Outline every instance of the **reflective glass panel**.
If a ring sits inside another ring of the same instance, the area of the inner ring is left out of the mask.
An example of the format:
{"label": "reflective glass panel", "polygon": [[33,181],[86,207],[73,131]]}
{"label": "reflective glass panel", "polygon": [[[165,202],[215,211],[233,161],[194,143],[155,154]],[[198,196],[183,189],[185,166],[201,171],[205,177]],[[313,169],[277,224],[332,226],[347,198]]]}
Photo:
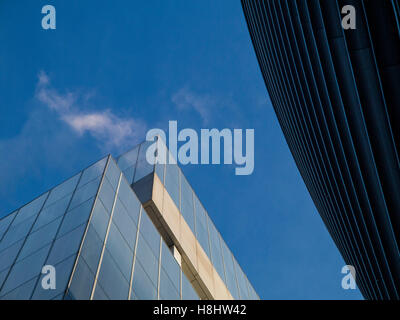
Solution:
{"label": "reflective glass panel", "polygon": [[0,271],[1,271],[10,266],[13,264],[21,248],[24,241],[24,239],[21,239],[21,240],[15,243],[9,247],[0,252]]}
{"label": "reflective glass panel", "polygon": [[97,234],[102,241],[103,241],[105,237],[109,219],[110,218],[108,214],[101,201],[97,201],[93,212],[90,224],[96,230]]}
{"label": "reflective glass panel", "polygon": [[[111,223],[109,234],[107,240],[106,247],[109,253],[111,254],[126,280],[130,282],[132,263],[133,265],[133,252],[130,248],[114,223]],[[108,288],[103,286],[105,290]]]}
{"label": "reflective glass panel", "polygon": [[31,228],[33,223],[36,218],[37,217],[33,216],[24,221],[17,225],[12,224],[0,243],[0,251],[1,251],[8,247],[17,241],[27,236],[28,233]]}
{"label": "reflective glass panel", "polygon": [[126,208],[129,215],[132,219],[137,225],[141,205],[140,201],[139,201],[131,188],[125,180],[126,179],[121,179],[120,188],[119,187],[118,197],[119,199],[125,207]]}
{"label": "reflective glass panel", "polygon": [[116,190],[118,185],[119,177],[121,173],[120,169],[117,166],[114,160],[112,159],[111,158],[106,172],[106,176],[111,185],[114,190]]}
{"label": "reflective glass panel", "polygon": [[193,193],[189,184],[184,176],[182,174],[181,179],[181,212],[186,222],[195,234],[194,215]]}
{"label": "reflective glass panel", "polygon": [[83,244],[81,252],[81,255],[85,260],[88,266],[94,274],[97,270],[100,258],[103,246],[103,241],[99,237],[97,233],[92,225],[90,225]]}
{"label": "reflective glass panel", "polygon": [[135,245],[136,237],[136,232],[137,230],[136,223],[132,220],[124,206],[118,198],[114,210],[113,221],[120,231],[125,240],[131,249],[133,250]]}
{"label": "reflective glass panel", "polygon": [[28,218],[37,214],[38,214],[44,203],[47,197],[48,193],[48,192],[38,198],[34,200],[20,209],[18,213],[13,222],[13,225],[16,225],[22,222]]}
{"label": "reflective glass panel", "polygon": [[119,157],[117,163],[118,163],[118,167],[123,171],[127,169],[129,167],[135,167],[136,165],[139,147],[139,145],[135,147],[135,148],[124,154]]}
{"label": "reflective glass panel", "polygon": [[125,300],[128,298],[129,289],[129,285],[127,281],[122,274],[113,258],[107,248],[104,252],[103,258],[98,278],[98,282],[100,284],[104,291],[110,299]]}
{"label": "reflective glass panel", "polygon": [[48,245],[31,255],[15,264],[12,269],[0,293],[2,295],[9,292],[20,285],[36,276],[40,274],[49,250],[50,245]]}
{"label": "reflective glass panel", "polygon": [[48,198],[46,202],[45,207],[46,207],[63,198],[67,195],[70,195],[75,189],[76,185],[79,180],[81,173],[78,174],[59,185],[52,189]]}
{"label": "reflective glass panel", "polygon": [[211,259],[210,252],[209,240],[208,235],[207,218],[206,213],[203,207],[197,197],[194,194],[195,206],[196,228],[196,237],[199,242],[209,258]]}
{"label": "reflective glass panel", "polygon": [[54,298],[65,291],[67,287],[68,283],[75,261],[76,255],[69,256],[70,257],[55,265],[56,277],[56,289],[44,289],[41,284],[43,279],[47,274],[41,274],[39,281],[32,297],[33,300],[49,300]]}
{"label": "reflective glass panel", "polygon": [[157,299],[157,290],[155,285],[153,281],[151,281],[144,268],[140,262],[136,261],[135,265],[133,281],[132,286],[132,294],[131,299],[135,298],[143,300],[152,300]]}
{"label": "reflective glass panel", "polygon": [[223,257],[225,267],[226,281],[227,286],[232,295],[235,299],[239,299],[238,286],[237,288],[236,276],[233,262],[233,258],[232,254],[224,241],[221,238],[221,242]]}
{"label": "reflective glass panel", "polygon": [[34,288],[35,284],[37,280],[37,276],[36,278],[30,280],[21,285],[0,298],[2,300],[29,300]]}
{"label": "reflective glass panel", "polygon": [[93,300],[110,300],[109,298],[102,288],[99,282],[98,284],[97,282],[95,290],[93,297]]}
{"label": "reflective glass panel", "polygon": [[84,259],[81,256],[74,272],[70,287],[68,293],[71,299],[82,300],[89,300],[91,295],[93,285],[95,276],[94,275],[87,265]]}
{"label": "reflective glass panel", "polygon": [[94,200],[94,198],[92,198],[71,210],[67,212],[63,220],[58,236],[59,237],[65,234],[74,229],[78,226],[82,224],[87,222],[90,215]]}
{"label": "reflective glass panel", "polygon": [[208,220],[208,224],[210,237],[211,248],[212,262],[218,273],[223,281],[225,282],[224,266],[223,264],[221,248],[220,241],[220,236],[214,225],[211,220]]}
{"label": "reflective glass panel", "polygon": [[160,240],[160,235],[152,222],[145,211],[144,210],[141,217],[140,230],[141,234],[145,240],[146,240],[150,247],[154,255],[158,257],[159,256]]}
{"label": "reflective glass panel", "polygon": [[34,231],[47,224],[57,218],[61,216],[65,213],[71,198],[72,194],[70,194],[65,197],[54,202],[50,205],[45,207],[41,212],[39,216],[34,225],[33,230]]}
{"label": "reflective glass panel", "polygon": [[140,233],[138,241],[138,246],[136,254],[136,262],[140,261],[143,266],[145,266],[145,271],[156,286],[157,282],[158,276],[158,254],[156,257],[153,253],[146,241]]}
{"label": "reflective glass panel", "polygon": [[89,199],[95,196],[97,192],[100,183],[101,177],[98,177],[98,178],[81,187],[76,190],[73,196],[69,209],[72,209]]}
{"label": "reflective glass panel", "polygon": [[161,264],[162,266],[165,270],[168,275],[171,279],[175,286],[176,286],[178,290],[180,286],[179,281],[180,283],[180,268],[175,258],[170,250],[167,246],[163,240],[162,245],[162,255]]}
{"label": "reflective glass panel", "polygon": [[103,158],[103,159],[97,162],[91,166],[89,168],[85,169],[79,182],[78,188],[83,186],[89,182],[97,178],[103,174],[105,165],[106,165],[107,159],[108,158]]}
{"label": "reflective glass panel", "polygon": [[179,190],[179,176],[180,172],[178,167],[177,164],[166,164],[165,183],[165,188],[167,189],[168,193],[171,197],[178,208],[180,208],[180,204],[179,199],[180,199]]}
{"label": "reflective glass panel", "polygon": [[103,181],[99,194],[99,197],[104,206],[105,209],[110,213],[112,209],[113,204],[115,195],[115,192],[110,183],[106,177]]}
{"label": "reflective glass panel", "polygon": [[8,215],[0,220],[0,240],[7,230],[15,216],[17,212],[17,211],[14,212]]}
{"label": "reflective glass panel", "polygon": [[61,217],[46,225],[40,229],[30,234],[27,239],[18,257],[18,261],[21,260],[34,252],[44,246],[50,243],[54,240],[59,226],[61,221]]}
{"label": "reflective glass panel", "polygon": [[238,284],[239,288],[240,299],[244,300],[248,300],[250,298],[249,297],[246,278],[242,270],[236,260],[234,258],[234,262],[237,279]]}
{"label": "reflective glass panel", "polygon": [[140,145],[140,147],[139,154],[137,163],[134,178],[134,182],[135,182],[141,179],[154,171],[154,165],[152,165],[147,162],[146,155],[147,148],[152,144],[155,142],[148,141],[144,142]]}
{"label": "reflective glass panel", "polygon": [[182,272],[182,300],[199,300],[199,298],[196,292],[191,284],[184,274]]}
{"label": "reflective glass panel", "polygon": [[178,289],[176,288],[177,284],[179,287],[179,283],[173,283],[173,282],[169,277],[163,268],[161,268],[160,273],[160,299],[178,300],[180,299],[180,295]]}
{"label": "reflective glass panel", "polygon": [[55,241],[51,251],[48,259],[46,263],[49,264],[54,265],[75,253],[79,250],[80,245],[84,231],[85,231],[86,225],[81,225],[81,226],[73,230],[59,238]]}

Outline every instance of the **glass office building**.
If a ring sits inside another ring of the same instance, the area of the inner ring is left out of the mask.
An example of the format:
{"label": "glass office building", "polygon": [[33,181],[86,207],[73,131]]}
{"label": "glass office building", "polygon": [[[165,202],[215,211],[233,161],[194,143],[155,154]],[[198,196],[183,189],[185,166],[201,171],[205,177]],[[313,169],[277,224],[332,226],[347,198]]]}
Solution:
{"label": "glass office building", "polygon": [[[269,96],[294,159],[319,213],[347,264],[355,266],[357,285],[365,298],[377,300],[400,299],[400,111],[400,0],[373,1],[353,0],[271,0],[267,1],[241,0],[250,35]],[[349,5],[354,8],[356,29],[343,29],[342,22]]]}
{"label": "glass office building", "polygon": [[[0,219],[0,299],[82,299],[87,300],[126,299],[260,299],[179,168],[176,164],[150,165],[146,160],[146,150],[153,142],[144,142],[116,159],[109,155],[12,213]],[[55,288],[48,288],[50,270],[48,266],[55,268]]]}

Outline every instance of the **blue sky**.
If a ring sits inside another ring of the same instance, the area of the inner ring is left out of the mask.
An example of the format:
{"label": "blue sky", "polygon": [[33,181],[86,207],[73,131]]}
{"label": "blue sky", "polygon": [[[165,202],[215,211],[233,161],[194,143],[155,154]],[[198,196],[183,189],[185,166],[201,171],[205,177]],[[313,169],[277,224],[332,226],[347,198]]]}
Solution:
{"label": "blue sky", "polygon": [[[115,156],[144,139],[147,130],[153,128],[168,128],[168,120],[178,120],[178,129],[222,128],[255,128],[255,170],[251,176],[235,176],[233,166],[201,165],[183,166],[185,174],[258,293],[265,299],[362,299],[358,290],[342,290],[341,285],[343,261],[320,218],[302,181],[285,141],[267,94],[250,40],[239,0],[77,1],[5,1],[0,2],[0,153],[0,216],[8,213],[110,152]],[[41,7],[50,3],[56,7],[57,30],[42,30],[41,25]]]}

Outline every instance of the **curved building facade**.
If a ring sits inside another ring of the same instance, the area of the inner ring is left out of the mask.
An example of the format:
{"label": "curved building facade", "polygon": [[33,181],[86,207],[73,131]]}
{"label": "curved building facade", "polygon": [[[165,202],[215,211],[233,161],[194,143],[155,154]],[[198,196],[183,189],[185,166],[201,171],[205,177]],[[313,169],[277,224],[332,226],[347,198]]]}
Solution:
{"label": "curved building facade", "polygon": [[[289,0],[285,1],[277,0],[262,1],[242,0],[242,6],[261,71],[271,100],[290,149],[305,183],[324,222],[347,264],[355,266],[357,285],[366,299],[400,299],[400,169],[399,164],[400,124],[400,2],[396,0],[362,1],[358,0]],[[349,4],[355,8],[356,28],[345,30],[342,26],[342,7]]]}

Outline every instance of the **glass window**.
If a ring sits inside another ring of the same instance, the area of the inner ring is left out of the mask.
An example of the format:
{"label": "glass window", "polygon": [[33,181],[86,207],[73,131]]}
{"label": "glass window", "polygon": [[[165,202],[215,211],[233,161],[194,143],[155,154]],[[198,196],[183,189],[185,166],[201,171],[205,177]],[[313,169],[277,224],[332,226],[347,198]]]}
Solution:
{"label": "glass window", "polygon": [[259,300],[259,297],[255,290],[249,282],[248,283],[249,293],[250,299],[257,300]]}
{"label": "glass window", "polygon": [[17,225],[12,224],[8,231],[5,235],[0,243],[0,251],[4,250],[6,248],[22,238],[26,237],[33,223],[36,218],[35,216],[32,216],[21,223]]}
{"label": "glass window", "polygon": [[[177,284],[172,281],[168,276],[164,269],[162,268],[161,267],[160,276],[160,299],[167,300],[165,299],[172,300],[178,300],[180,299],[180,295],[178,290],[176,287]],[[179,282],[178,285],[179,287]]]}
{"label": "glass window", "polygon": [[102,241],[104,240],[106,233],[108,225],[109,218],[110,218],[101,201],[97,201],[93,212],[90,224],[96,230],[97,234]]}
{"label": "glass window", "polygon": [[247,287],[246,278],[242,270],[236,260],[233,257],[234,261],[235,269],[237,277],[237,282],[238,282],[240,298],[241,300],[245,300],[249,299],[248,291]]}
{"label": "glass window", "polygon": [[128,283],[118,268],[116,263],[107,248],[104,253],[100,270],[98,278],[98,281],[106,294],[111,299],[123,300],[128,298],[129,287]]}
{"label": "glass window", "polygon": [[89,199],[95,196],[97,192],[100,182],[101,178],[99,177],[91,182],[77,189],[74,194],[73,198],[69,207],[69,209],[72,209]]}
{"label": "glass window", "polygon": [[74,272],[72,281],[68,291],[67,298],[79,300],[89,300],[90,298],[95,276],[94,275],[87,265],[84,259],[81,256]]}
{"label": "glass window", "polygon": [[196,292],[191,284],[184,274],[182,272],[182,299],[185,300],[199,300],[199,298]]}
{"label": "glass window", "polygon": [[139,261],[145,268],[146,272],[155,285],[157,284],[158,274],[158,254],[156,257],[153,253],[146,241],[140,233],[138,241],[138,246],[136,254],[136,262]]}
{"label": "glass window", "polygon": [[76,255],[73,255],[65,260],[54,266],[56,271],[56,289],[43,289],[42,284],[42,278],[47,274],[41,274],[40,278],[36,286],[36,288],[32,297],[33,300],[49,300],[54,298],[65,291],[67,287],[68,283],[75,261]]}
{"label": "glass window", "polygon": [[123,171],[123,175],[124,175],[128,183],[131,184],[133,183],[134,170],[135,168],[136,167],[132,166],[128,168]]}
{"label": "glass window", "polygon": [[98,265],[100,258],[103,246],[103,241],[99,237],[97,233],[92,225],[90,225],[83,244],[81,252],[81,255],[85,260],[88,266],[92,270],[93,274],[97,272]]}
{"label": "glass window", "polygon": [[17,211],[14,212],[8,215],[0,220],[0,240],[7,230],[9,226],[13,220],[17,212]]}
{"label": "glass window", "polygon": [[7,276],[9,271],[9,269],[9,268],[2,271],[0,271],[0,287],[1,287]]}
{"label": "glass window", "polygon": [[196,237],[209,258],[211,259],[208,232],[207,222],[207,218],[205,210],[198,199],[196,195],[194,195],[195,205],[196,228]]}
{"label": "glass window", "polygon": [[61,217],[43,227],[35,232],[31,233],[28,237],[18,257],[18,261],[23,259],[37,250],[50,243],[55,239],[56,233],[60,224],[62,217]]}
{"label": "glass window", "polygon": [[180,283],[180,268],[175,258],[170,250],[164,242],[162,242],[162,255],[161,264],[164,269],[173,282],[175,286],[176,286],[178,290],[180,286],[179,281]]}
{"label": "glass window", "polygon": [[46,206],[41,212],[38,217],[32,230],[35,231],[41,227],[47,224],[57,218],[61,216],[65,213],[69,203],[72,194],[69,194],[69,195],[57,201],[52,203],[50,206]]}
{"label": "glass window", "polygon": [[97,282],[94,294],[93,296],[93,300],[109,300],[108,296],[106,294],[102,288],[99,282]]}
{"label": "glass window", "polygon": [[184,176],[182,174],[181,179],[181,211],[184,218],[186,222],[195,234],[194,217],[193,193],[193,192],[189,184]]}
{"label": "glass window", "polygon": [[132,289],[131,291],[129,300],[139,300],[135,294],[134,290]]}
{"label": "glass window", "polygon": [[1,297],[0,298],[2,300],[29,300],[37,280],[37,276],[35,278],[21,285],[17,288],[11,291],[5,295]]}
{"label": "glass window", "polygon": [[141,204],[140,201],[139,201],[131,188],[125,180],[126,179],[122,179],[120,185],[119,191],[118,193],[118,197],[126,208],[129,215],[136,224],[137,224],[140,211]]}
{"label": "glass window", "polygon": [[233,261],[233,256],[231,252],[222,238],[221,237],[221,242],[223,257],[225,267],[226,281],[226,282],[228,289],[234,298],[235,299],[239,299],[239,296],[238,289],[236,281],[236,276]]}
{"label": "glass window", "polygon": [[179,199],[180,198],[179,193],[179,174],[180,174],[178,165],[176,164],[166,164],[165,183],[165,187],[171,197],[178,208],[180,208]]}
{"label": "glass window", "polygon": [[117,228],[113,222],[110,227],[109,235],[107,240],[106,247],[116,262],[123,275],[127,281],[130,281],[132,264],[133,262],[133,252],[130,248]]}
{"label": "glass window", "polygon": [[156,163],[155,168],[155,172],[160,180],[162,184],[163,183],[164,185],[164,176],[165,164],[160,164]]}
{"label": "glass window", "polygon": [[86,225],[82,225],[63,236],[59,238],[55,241],[49,256],[47,260],[47,264],[54,265],[75,253],[79,250],[80,245]]}
{"label": "glass window", "polygon": [[37,215],[46,199],[48,194],[48,192],[38,198],[34,200],[20,209],[16,217],[13,222],[13,225],[16,225],[22,222],[28,218]]}
{"label": "glass window", "polygon": [[114,160],[111,158],[106,172],[106,176],[107,178],[114,190],[116,190],[118,185],[119,177],[121,173],[120,169],[117,166]]}
{"label": "glass window", "polygon": [[105,178],[102,185],[99,193],[99,197],[101,200],[103,204],[105,209],[110,213],[112,209],[113,204],[115,195],[115,192],[107,178]]}
{"label": "glass window", "polygon": [[154,171],[154,165],[152,165],[147,162],[146,155],[147,148],[152,144],[155,142],[149,141],[144,141],[140,146],[139,154],[134,177],[134,182],[135,182],[146,176]]}
{"label": "glass window", "polygon": [[79,180],[81,173],[78,174],[59,185],[52,189],[48,198],[46,202],[45,207],[46,207],[63,198],[67,195],[70,195],[75,189],[76,185]]}
{"label": "glass window", "polygon": [[218,273],[223,281],[226,282],[225,278],[223,261],[222,259],[222,255],[220,243],[220,236],[213,223],[211,220],[208,220],[208,224],[210,237],[211,251],[212,258],[212,262]]}
{"label": "glass window", "polygon": [[[155,164],[155,171],[159,178],[162,183],[164,184],[164,180],[165,164],[167,159],[163,158],[166,157],[167,153],[167,147],[162,139],[163,138],[157,137],[157,152],[159,157],[159,161]],[[158,163],[161,162],[163,163]]]}
{"label": "glass window", "polygon": [[129,167],[135,167],[137,159],[139,147],[139,145],[133,149],[124,154],[119,157],[117,163],[118,163],[118,167],[123,171]]}
{"label": "glass window", "polygon": [[89,218],[93,204],[95,198],[91,198],[82,204],[67,212],[62,223],[58,236],[59,237],[67,233],[75,228],[80,225],[87,222]]}
{"label": "glass window", "polygon": [[118,198],[114,210],[113,218],[113,222],[117,226],[128,245],[133,250],[135,246],[136,238],[136,234],[137,228],[135,223],[128,214],[128,213],[124,206]]}
{"label": "glass window", "polygon": [[2,295],[7,293],[16,288],[25,282],[31,279],[40,274],[49,250],[50,244],[35,253],[20,261],[14,265],[0,293]]}
{"label": "glass window", "polygon": [[22,239],[9,247],[0,252],[0,271],[1,271],[8,267],[12,265],[20,250],[24,241],[24,239]]}
{"label": "glass window", "polygon": [[135,265],[133,281],[132,286],[132,291],[131,298],[139,299],[144,300],[153,300],[157,299],[157,290],[155,285],[153,281],[149,277],[145,271],[145,270],[140,262],[136,261]]}
{"label": "glass window", "polygon": [[141,218],[141,222],[140,231],[142,235],[149,245],[154,255],[158,257],[159,256],[160,240],[160,235],[152,222],[145,211],[143,211]]}
{"label": "glass window", "polygon": [[107,161],[107,157],[106,157],[89,167],[90,168],[85,169],[79,182],[78,188],[83,186],[89,182],[102,175],[104,171],[104,167],[105,167]]}

